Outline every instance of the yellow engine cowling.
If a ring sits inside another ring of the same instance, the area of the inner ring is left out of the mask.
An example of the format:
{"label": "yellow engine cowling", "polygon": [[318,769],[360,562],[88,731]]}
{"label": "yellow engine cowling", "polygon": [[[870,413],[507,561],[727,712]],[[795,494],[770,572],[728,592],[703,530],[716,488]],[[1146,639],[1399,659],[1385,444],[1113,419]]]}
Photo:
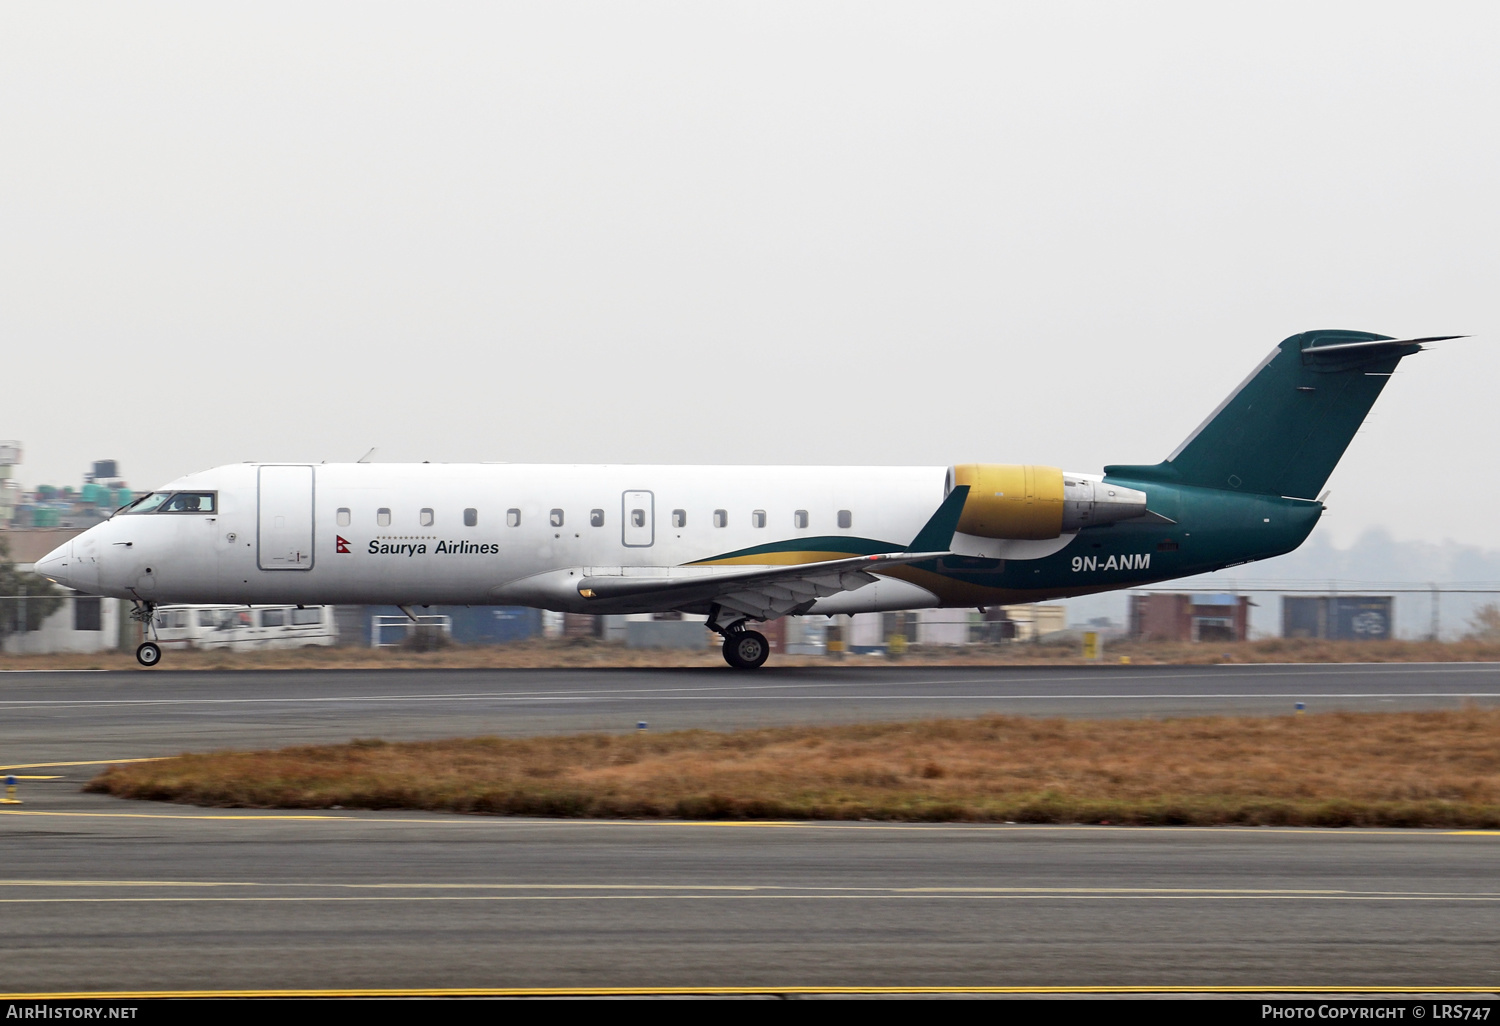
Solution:
{"label": "yellow engine cowling", "polygon": [[967,464],[954,466],[949,473],[952,486],[968,485],[970,490],[957,526],[959,532],[984,538],[1030,540],[1053,539],[1062,534],[1065,504],[1063,471],[1059,468],[1028,465]]}

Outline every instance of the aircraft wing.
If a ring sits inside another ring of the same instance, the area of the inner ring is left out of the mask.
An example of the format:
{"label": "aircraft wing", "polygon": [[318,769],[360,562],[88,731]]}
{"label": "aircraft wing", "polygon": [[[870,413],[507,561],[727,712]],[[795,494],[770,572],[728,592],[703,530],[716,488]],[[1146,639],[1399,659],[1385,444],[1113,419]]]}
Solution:
{"label": "aircraft wing", "polygon": [[772,619],[805,608],[818,598],[858,588],[875,581],[875,571],[939,557],[945,552],[899,552],[869,555],[786,566],[683,567],[663,568],[667,572],[660,576],[613,575],[597,567],[579,581],[578,592],[585,599],[603,601],[629,599],[683,608],[713,604],[758,619]]}
{"label": "aircraft wing", "polygon": [[880,570],[946,556],[968,493],[968,485],[954,488],[905,550],[800,564],[768,566],[687,566],[652,568],[587,568],[577,586],[580,597],[601,603],[632,600],[673,607],[714,606],[764,621],[805,609],[819,598],[859,588],[875,581]]}

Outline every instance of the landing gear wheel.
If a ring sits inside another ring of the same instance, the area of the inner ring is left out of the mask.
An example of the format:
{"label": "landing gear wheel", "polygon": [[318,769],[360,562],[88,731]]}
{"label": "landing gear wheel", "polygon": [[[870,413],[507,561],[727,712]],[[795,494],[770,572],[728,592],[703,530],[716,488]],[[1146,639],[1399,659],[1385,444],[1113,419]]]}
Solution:
{"label": "landing gear wheel", "polygon": [[137,647],[136,656],[139,663],[146,667],[153,667],[159,663],[162,654],[159,645],[153,642],[146,642]]}
{"label": "landing gear wheel", "polygon": [[769,642],[763,635],[755,631],[746,630],[729,634],[725,638],[722,651],[726,662],[732,667],[738,669],[756,669],[766,662],[770,652]]}

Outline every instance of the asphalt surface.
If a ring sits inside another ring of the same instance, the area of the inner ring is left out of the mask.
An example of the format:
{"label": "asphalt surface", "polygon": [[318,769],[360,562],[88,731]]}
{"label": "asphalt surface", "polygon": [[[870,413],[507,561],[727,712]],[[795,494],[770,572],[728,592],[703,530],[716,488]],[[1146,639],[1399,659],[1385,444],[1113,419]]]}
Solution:
{"label": "asphalt surface", "polygon": [[576,731],[629,730],[644,720],[651,729],[716,728],[974,715],[990,712],[1046,716],[1170,716],[1232,713],[1289,715],[1300,701],[1311,712],[1338,710],[1386,711],[1500,704],[1500,664],[1436,664],[1133,666],[1014,668],[894,667],[767,668],[747,675],[724,668],[652,670],[436,670],[221,672],[0,672],[0,767],[32,762],[139,757],[218,748],[340,741],[368,735],[394,740],[484,734],[519,735]]}
{"label": "asphalt surface", "polygon": [[1500,701],[1500,666],[1441,666],[795,670],[745,676],[709,671],[0,674],[0,764],[89,763],[21,769],[22,806],[0,806],[0,917],[6,937],[0,992],[360,988],[1002,986],[1500,987],[1500,833],[1479,832],[821,824],[616,823],[336,811],[299,815],[128,802],[78,793],[100,761],[214,747],[352,738],[633,728],[643,718],[655,729],[1005,712],[1075,715],[1160,715],[1228,711],[1427,708]]}

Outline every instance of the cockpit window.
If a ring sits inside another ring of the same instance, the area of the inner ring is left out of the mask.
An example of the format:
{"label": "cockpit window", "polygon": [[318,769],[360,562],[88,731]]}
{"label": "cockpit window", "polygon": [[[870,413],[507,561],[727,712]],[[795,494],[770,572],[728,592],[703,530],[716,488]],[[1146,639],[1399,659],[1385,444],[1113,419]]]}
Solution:
{"label": "cockpit window", "polygon": [[120,510],[121,514],[170,513],[216,513],[216,492],[158,492],[145,495]]}
{"label": "cockpit window", "polygon": [[170,499],[156,511],[164,513],[215,513],[215,506],[216,494],[212,492],[179,492],[172,495]]}
{"label": "cockpit window", "polygon": [[172,493],[161,492],[163,493],[147,493],[118,511],[123,514],[136,514],[153,512],[170,498]]}

